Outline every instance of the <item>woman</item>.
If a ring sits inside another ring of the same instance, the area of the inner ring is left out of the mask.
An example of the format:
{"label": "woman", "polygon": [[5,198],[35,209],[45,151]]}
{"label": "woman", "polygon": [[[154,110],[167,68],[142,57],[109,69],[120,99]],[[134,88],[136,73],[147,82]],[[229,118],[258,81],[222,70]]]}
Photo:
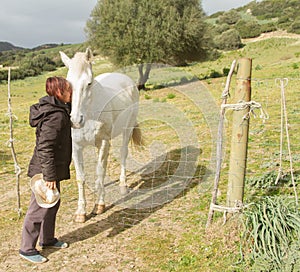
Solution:
{"label": "woman", "polygon": [[[31,106],[29,119],[31,127],[36,127],[36,144],[32,158],[29,165],[28,174],[30,178],[37,174],[42,173],[47,187],[51,189],[56,189],[60,190],[60,180],[70,179],[70,169],[72,144],[71,141],[71,125],[70,116],[72,91],[71,84],[65,79],[61,77],[49,77],[46,81],[46,91],[48,95],[40,99],[38,103]],[[56,215],[60,205],[60,201],[54,206],[50,208],[42,208],[37,203],[34,193],[32,191],[30,204],[26,214],[23,226],[21,246],[19,252],[21,257],[33,263],[42,263],[47,261],[48,259],[41,255],[35,247],[39,238],[39,243],[42,248],[52,247],[53,248],[65,248],[69,246],[66,242],[58,241],[55,237],[55,225]]]}

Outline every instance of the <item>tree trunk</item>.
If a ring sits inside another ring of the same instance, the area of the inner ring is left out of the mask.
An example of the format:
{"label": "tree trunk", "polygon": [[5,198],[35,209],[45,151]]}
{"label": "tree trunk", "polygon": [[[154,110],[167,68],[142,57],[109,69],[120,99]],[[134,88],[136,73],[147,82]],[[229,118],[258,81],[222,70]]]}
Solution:
{"label": "tree trunk", "polygon": [[151,64],[147,63],[144,72],[144,64],[142,64],[138,65],[139,75],[138,86],[137,84],[138,90],[146,90],[146,89],[145,85],[148,79],[149,79],[149,75],[151,70]]}

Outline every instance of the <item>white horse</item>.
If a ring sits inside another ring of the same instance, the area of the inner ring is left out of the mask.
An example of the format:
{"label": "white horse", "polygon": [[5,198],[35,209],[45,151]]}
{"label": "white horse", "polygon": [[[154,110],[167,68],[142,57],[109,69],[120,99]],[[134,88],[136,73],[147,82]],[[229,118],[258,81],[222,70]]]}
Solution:
{"label": "white horse", "polygon": [[75,214],[75,222],[85,222],[86,218],[86,202],[84,186],[85,184],[85,174],[83,164],[83,148],[88,145],[96,146],[98,151],[98,156],[96,174],[97,178],[95,182],[96,199],[93,214],[101,214],[105,209],[104,195],[104,182],[111,139],[122,134],[121,160],[120,189],[122,194],[127,193],[126,174],[126,160],[128,153],[128,144],[131,138],[136,145],[141,145],[142,141],[141,134],[137,122],[139,93],[135,83],[128,76],[118,73],[107,73],[99,75],[93,79],[92,67],[91,63],[92,53],[89,47],[85,53],[81,52],[77,52],[73,58],[69,58],[65,53],[60,52],[61,59],[68,69],[67,80],[71,83],[73,88],[71,118],[72,125],[73,159],[79,191],[78,208]]}

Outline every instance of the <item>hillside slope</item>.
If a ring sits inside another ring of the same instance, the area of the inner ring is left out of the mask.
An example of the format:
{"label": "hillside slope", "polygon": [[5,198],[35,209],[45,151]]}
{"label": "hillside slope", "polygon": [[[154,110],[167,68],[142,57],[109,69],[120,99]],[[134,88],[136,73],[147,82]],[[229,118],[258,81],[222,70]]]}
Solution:
{"label": "hillside slope", "polygon": [[3,42],[3,41],[1,42],[0,40],[0,52],[5,51],[16,50],[20,50],[25,48],[19,47],[18,47],[8,42]]}

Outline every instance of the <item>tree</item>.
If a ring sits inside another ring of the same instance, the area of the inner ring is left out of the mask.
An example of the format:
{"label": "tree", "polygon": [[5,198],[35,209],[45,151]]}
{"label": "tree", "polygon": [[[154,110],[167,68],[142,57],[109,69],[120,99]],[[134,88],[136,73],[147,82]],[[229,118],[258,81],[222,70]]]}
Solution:
{"label": "tree", "polygon": [[210,41],[207,30],[207,25],[204,21],[205,15],[201,7],[199,0],[151,0],[98,0],[97,4],[93,10],[86,26],[86,31],[88,35],[88,42],[94,47],[110,58],[113,63],[119,65],[138,65],[140,75],[138,85],[139,88],[145,88],[145,84],[148,79],[151,68],[151,63],[166,63],[172,65],[182,65],[192,61],[198,61],[207,58]]}

